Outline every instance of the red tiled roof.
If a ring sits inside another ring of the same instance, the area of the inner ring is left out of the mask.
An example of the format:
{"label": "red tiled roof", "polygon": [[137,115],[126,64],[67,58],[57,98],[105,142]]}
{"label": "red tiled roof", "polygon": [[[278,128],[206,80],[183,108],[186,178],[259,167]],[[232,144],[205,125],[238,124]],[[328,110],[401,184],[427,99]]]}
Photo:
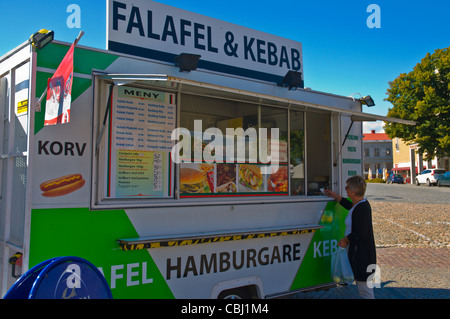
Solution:
{"label": "red tiled roof", "polygon": [[383,140],[387,140],[389,141],[391,140],[387,134],[385,133],[364,133],[364,139],[362,140],[367,141]]}

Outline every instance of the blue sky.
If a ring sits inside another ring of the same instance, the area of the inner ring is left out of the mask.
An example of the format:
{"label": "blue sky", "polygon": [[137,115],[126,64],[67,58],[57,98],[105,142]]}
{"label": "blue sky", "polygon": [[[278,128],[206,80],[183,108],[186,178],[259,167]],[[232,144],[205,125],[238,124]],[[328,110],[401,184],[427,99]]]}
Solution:
{"label": "blue sky", "polygon": [[[312,1],[296,0],[287,2],[263,0],[230,0],[224,1],[200,0],[159,0],[159,2],[247,27],[302,42],[305,86],[321,91],[347,96],[357,92],[363,95],[369,94],[374,98],[376,106],[369,109],[365,107],[364,111],[385,116],[391,104],[384,101],[389,81],[393,80],[401,73],[409,72],[429,52],[450,46],[450,26],[449,22],[450,0],[316,0]],[[106,0],[62,0],[54,1],[42,0],[38,1],[26,0],[19,1],[0,0],[0,28],[3,34],[0,39],[0,57],[29,38],[30,35],[42,28],[54,30],[56,40],[72,42],[81,30],[86,33],[79,44],[104,49],[106,45]],[[71,4],[78,4],[81,10],[81,29],[67,27],[66,21],[70,14],[66,8]],[[377,4],[380,8],[381,28],[368,28],[366,21],[371,13],[366,12],[369,4]],[[366,124],[365,132],[372,127]],[[377,132],[381,129],[378,123]]]}

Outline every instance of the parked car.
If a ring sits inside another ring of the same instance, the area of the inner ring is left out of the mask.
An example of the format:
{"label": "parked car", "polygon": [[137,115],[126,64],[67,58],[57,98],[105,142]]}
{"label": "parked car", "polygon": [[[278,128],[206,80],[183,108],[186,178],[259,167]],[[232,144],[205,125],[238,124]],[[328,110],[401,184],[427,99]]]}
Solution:
{"label": "parked car", "polygon": [[437,185],[437,182],[439,178],[440,177],[445,173],[445,169],[428,169],[423,171],[418,175],[417,176],[415,180],[415,183],[418,187],[421,183],[425,183],[429,186],[433,185]]}
{"label": "parked car", "polygon": [[390,174],[387,178],[387,179],[386,183],[389,184],[397,183],[402,184],[404,183],[403,176],[399,174]]}
{"label": "parked car", "polygon": [[438,186],[450,186],[450,171],[442,175],[438,180]]}

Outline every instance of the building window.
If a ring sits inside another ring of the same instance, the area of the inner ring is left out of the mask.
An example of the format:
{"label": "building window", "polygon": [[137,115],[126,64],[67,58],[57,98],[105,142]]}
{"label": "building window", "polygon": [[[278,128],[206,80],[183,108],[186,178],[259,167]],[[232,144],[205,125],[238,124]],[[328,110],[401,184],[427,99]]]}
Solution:
{"label": "building window", "polygon": [[392,154],[392,149],[389,147],[387,147],[386,150],[386,156],[391,156]]}
{"label": "building window", "polygon": [[380,153],[379,148],[374,148],[374,157],[379,157],[380,155]]}

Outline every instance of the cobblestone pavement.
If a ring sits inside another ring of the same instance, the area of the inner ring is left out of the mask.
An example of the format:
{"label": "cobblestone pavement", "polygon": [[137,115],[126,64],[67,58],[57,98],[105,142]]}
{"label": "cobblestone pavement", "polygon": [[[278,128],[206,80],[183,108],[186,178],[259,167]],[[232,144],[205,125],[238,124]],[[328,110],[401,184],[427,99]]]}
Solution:
{"label": "cobblestone pavement", "polygon": [[[375,288],[374,292],[377,299],[450,299],[450,209],[450,205],[433,204],[399,203],[373,201],[372,204],[375,239],[377,247],[377,263],[380,268],[381,275],[379,288]],[[349,286],[338,286],[327,291],[316,291],[296,294],[293,298],[302,299],[359,299],[358,291],[355,285]]]}

